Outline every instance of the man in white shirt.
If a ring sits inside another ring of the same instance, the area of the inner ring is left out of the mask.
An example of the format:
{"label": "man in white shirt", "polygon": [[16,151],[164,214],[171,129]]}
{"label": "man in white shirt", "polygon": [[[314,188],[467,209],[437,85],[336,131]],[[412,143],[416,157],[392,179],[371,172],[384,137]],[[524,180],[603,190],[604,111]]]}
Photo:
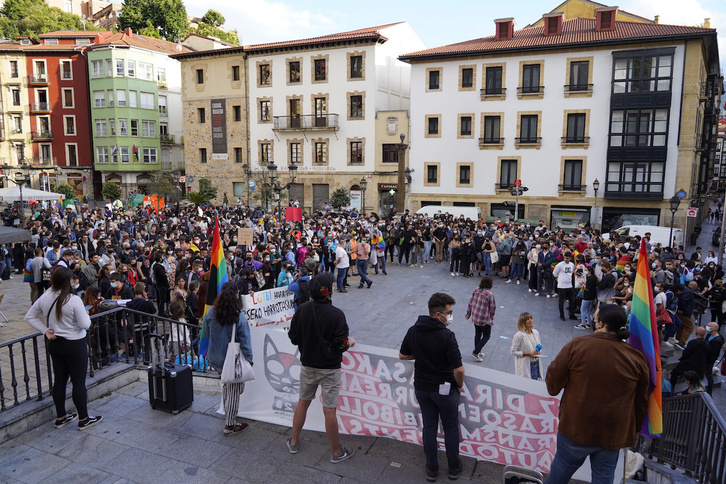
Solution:
{"label": "man in white shirt", "polygon": [[565,322],[564,309],[565,298],[568,302],[569,318],[573,320],[577,320],[575,313],[575,300],[573,286],[573,276],[575,267],[572,261],[572,256],[570,252],[566,252],[562,261],[557,264],[553,272],[553,276],[557,279],[557,286],[559,297],[559,311],[561,320]]}
{"label": "man in white shirt", "polygon": [[337,270],[337,284],[338,292],[342,293],[346,293],[347,291],[344,286],[344,281],[348,268],[350,264],[349,257],[343,245],[344,244],[339,243],[335,250],[335,266]]}

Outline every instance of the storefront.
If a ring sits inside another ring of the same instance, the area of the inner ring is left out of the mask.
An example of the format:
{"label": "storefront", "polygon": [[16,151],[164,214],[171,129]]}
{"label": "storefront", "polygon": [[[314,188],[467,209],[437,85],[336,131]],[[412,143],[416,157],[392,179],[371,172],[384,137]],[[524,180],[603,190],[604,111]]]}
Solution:
{"label": "storefront", "polygon": [[550,227],[554,229],[561,229],[567,231],[577,228],[579,224],[588,225],[590,222],[590,207],[579,207],[551,207],[550,212]]}
{"label": "storefront", "polygon": [[660,215],[661,213],[659,209],[630,208],[614,207],[603,207],[602,232],[605,233],[613,229],[628,225],[645,225],[656,226],[660,225]]}
{"label": "storefront", "polygon": [[[505,219],[514,217],[515,209],[515,202],[506,202],[504,203],[492,203],[490,206],[490,216],[492,217]],[[525,209],[525,204],[521,203],[517,207],[518,211],[518,215],[517,219],[524,219]]]}
{"label": "storefront", "polygon": [[378,183],[378,198],[377,211],[380,216],[386,216],[397,206],[397,183]]}

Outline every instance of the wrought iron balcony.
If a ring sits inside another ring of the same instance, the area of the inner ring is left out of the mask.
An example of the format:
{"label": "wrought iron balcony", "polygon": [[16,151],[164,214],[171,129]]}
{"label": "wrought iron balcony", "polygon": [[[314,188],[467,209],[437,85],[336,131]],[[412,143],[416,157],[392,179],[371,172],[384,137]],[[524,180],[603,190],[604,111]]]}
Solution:
{"label": "wrought iron balcony", "polygon": [[587,186],[588,185],[582,185],[564,184],[560,184],[559,186],[559,190],[562,191],[573,191],[581,192],[586,190]]}
{"label": "wrought iron balcony", "polygon": [[541,137],[516,137],[515,139],[515,143],[520,144],[534,144],[541,143]]}
{"label": "wrought iron balcony", "polygon": [[482,137],[484,138],[479,138],[479,143],[485,145],[490,145],[503,144],[505,138],[501,137]]}
{"label": "wrought iron balcony", "polygon": [[517,88],[518,92],[518,94],[525,94],[523,95],[532,94],[538,94],[543,93],[544,89],[544,86],[521,86]]}
{"label": "wrought iron balcony", "polygon": [[513,182],[511,183],[496,183],[495,185],[495,189],[498,190],[510,190],[514,188],[514,186]]}
{"label": "wrought iron balcony", "polygon": [[167,106],[159,106],[159,115],[167,118],[168,114]]}
{"label": "wrought iron balcony", "polygon": [[52,131],[50,130],[33,130],[31,136],[33,140],[52,140],[53,138]]}
{"label": "wrought iron balcony", "polygon": [[506,95],[506,88],[500,87],[498,88],[488,88],[482,89],[481,88],[480,93],[482,97],[491,96],[502,96]]}
{"label": "wrought iron balcony", "polygon": [[57,157],[33,157],[32,160],[32,164],[35,165],[56,165],[57,163]]}
{"label": "wrought iron balcony", "polygon": [[581,92],[592,92],[593,84],[568,84],[564,86],[564,91],[568,93]]}
{"label": "wrought iron balcony", "polygon": [[30,104],[30,111],[33,112],[50,112],[51,110],[51,104],[48,102],[35,102]]}
{"label": "wrought iron balcony", "polygon": [[322,114],[318,115],[282,116],[273,116],[273,130],[278,130],[283,131],[288,130],[292,131],[301,130],[338,130],[338,114]]}
{"label": "wrought iron balcony", "polygon": [[175,136],[173,135],[165,134],[161,134],[160,136],[160,140],[161,144],[172,144],[172,146],[175,142]]}
{"label": "wrought iron balcony", "polygon": [[43,73],[39,74],[30,74],[28,77],[28,83],[31,84],[48,84],[49,82],[47,74]]}
{"label": "wrought iron balcony", "polygon": [[582,136],[567,136],[561,138],[562,142],[562,143],[571,144],[585,144],[589,143],[589,141],[590,137]]}

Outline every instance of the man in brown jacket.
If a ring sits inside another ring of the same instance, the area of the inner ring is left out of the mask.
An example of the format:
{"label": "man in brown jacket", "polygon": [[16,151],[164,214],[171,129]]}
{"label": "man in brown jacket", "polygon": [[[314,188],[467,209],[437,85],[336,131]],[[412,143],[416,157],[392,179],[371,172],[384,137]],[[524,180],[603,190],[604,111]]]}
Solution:
{"label": "man in brown jacket", "polygon": [[551,466],[547,484],[567,484],[575,471],[590,457],[592,473],[592,483],[612,483],[620,449],[636,445],[637,435],[645,418],[648,402],[649,368],[644,355],[623,341],[628,338],[627,317],[623,309],[614,304],[602,304],[595,316],[596,327],[602,328],[590,335],[575,338],[566,344],[547,369],[546,382],[549,394],[554,396],[564,389],[559,408],[559,424],[557,440],[557,450]]}

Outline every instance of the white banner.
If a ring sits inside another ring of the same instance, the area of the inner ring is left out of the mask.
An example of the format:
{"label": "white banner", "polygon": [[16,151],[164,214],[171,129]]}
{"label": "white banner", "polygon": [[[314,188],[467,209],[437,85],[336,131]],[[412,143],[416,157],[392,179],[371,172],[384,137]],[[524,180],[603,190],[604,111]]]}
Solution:
{"label": "white banner", "polygon": [[275,288],[254,293],[254,297],[247,295],[242,295],[243,310],[252,328],[265,326],[272,327],[281,327],[286,324],[288,327],[294,313],[294,294],[285,288]]}

